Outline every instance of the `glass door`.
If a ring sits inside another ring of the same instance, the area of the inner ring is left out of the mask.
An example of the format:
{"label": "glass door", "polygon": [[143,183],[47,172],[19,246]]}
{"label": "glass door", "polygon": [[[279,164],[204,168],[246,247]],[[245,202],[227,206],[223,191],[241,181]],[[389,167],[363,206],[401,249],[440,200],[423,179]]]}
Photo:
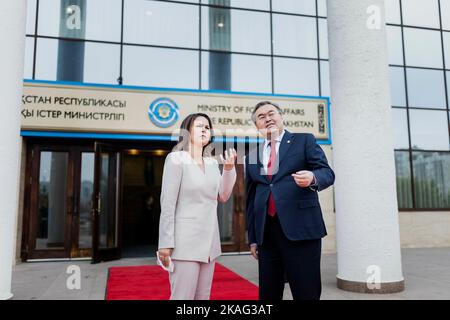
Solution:
{"label": "glass door", "polygon": [[95,142],[95,149],[94,189],[93,200],[92,216],[93,226],[93,238],[92,242],[93,246],[92,263],[120,259],[121,254],[119,242],[119,188],[120,184],[119,177],[121,158],[121,154],[119,150],[111,145]]}
{"label": "glass door", "polygon": [[40,259],[92,257],[92,199],[94,179],[94,155],[93,148],[88,146],[53,145],[36,144],[30,146],[27,164],[27,175],[28,179],[26,189],[22,255],[22,260]]}
{"label": "glass door", "polygon": [[31,172],[29,180],[29,188],[30,192],[29,205],[29,222],[27,231],[29,235],[27,243],[27,259],[66,258],[70,257],[71,232],[72,216],[73,210],[71,196],[73,189],[73,174],[71,163],[70,151],[68,148],[58,147],[44,148],[46,147],[35,146],[31,151]]}

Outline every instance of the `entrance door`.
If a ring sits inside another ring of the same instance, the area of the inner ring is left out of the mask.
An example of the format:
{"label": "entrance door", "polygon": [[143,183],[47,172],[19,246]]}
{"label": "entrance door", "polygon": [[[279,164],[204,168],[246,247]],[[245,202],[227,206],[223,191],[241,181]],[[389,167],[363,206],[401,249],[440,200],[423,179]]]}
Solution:
{"label": "entrance door", "polygon": [[121,254],[119,240],[119,214],[120,210],[119,206],[120,200],[119,196],[121,152],[114,146],[96,142],[95,145],[95,153],[94,188],[92,213],[93,229],[93,246],[92,263],[120,259]]}
{"label": "entrance door", "polygon": [[35,259],[72,258],[90,257],[92,253],[92,228],[90,216],[94,177],[94,154],[92,148],[79,146],[71,146],[36,144],[31,146],[28,152],[27,177],[29,177],[26,189],[24,232],[24,245],[22,249],[22,260]]}

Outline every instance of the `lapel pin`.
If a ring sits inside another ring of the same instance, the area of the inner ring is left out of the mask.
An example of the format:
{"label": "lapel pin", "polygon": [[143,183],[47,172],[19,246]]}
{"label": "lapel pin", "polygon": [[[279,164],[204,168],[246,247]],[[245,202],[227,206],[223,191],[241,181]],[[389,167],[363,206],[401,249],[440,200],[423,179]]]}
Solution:
{"label": "lapel pin", "polygon": [[288,140],[287,139],[287,143],[290,143],[292,141]]}

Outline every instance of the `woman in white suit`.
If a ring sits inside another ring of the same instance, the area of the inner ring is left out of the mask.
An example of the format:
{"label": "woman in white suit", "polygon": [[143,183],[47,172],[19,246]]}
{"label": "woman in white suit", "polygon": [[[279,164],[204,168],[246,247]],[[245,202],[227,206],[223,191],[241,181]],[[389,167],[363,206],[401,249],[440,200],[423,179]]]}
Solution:
{"label": "woman in white suit", "polygon": [[221,253],[221,248],[217,212],[218,201],[223,202],[229,200],[236,178],[235,164],[236,152],[233,148],[220,157],[224,165],[222,175],[219,169],[218,161],[207,154],[208,147],[213,140],[211,119],[206,114],[198,113],[188,116],[182,123],[179,143],[167,157],[165,162],[162,181],[161,202],[161,213],[159,231],[159,255],[163,264],[168,267],[170,257],[174,264],[174,269],[169,275],[171,290],[170,300],[208,300],[210,296],[215,260]]}

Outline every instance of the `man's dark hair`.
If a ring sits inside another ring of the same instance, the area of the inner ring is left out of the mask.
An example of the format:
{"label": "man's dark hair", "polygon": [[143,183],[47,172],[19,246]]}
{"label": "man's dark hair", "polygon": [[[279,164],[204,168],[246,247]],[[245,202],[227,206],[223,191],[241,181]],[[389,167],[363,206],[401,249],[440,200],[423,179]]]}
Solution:
{"label": "man's dark hair", "polygon": [[271,105],[275,107],[278,111],[281,115],[282,114],[282,110],[281,109],[278,105],[279,104],[274,103],[270,101],[262,101],[258,103],[257,103],[253,111],[252,110],[251,118],[254,123],[256,123],[256,120],[255,115],[257,110],[261,107],[265,105]]}

